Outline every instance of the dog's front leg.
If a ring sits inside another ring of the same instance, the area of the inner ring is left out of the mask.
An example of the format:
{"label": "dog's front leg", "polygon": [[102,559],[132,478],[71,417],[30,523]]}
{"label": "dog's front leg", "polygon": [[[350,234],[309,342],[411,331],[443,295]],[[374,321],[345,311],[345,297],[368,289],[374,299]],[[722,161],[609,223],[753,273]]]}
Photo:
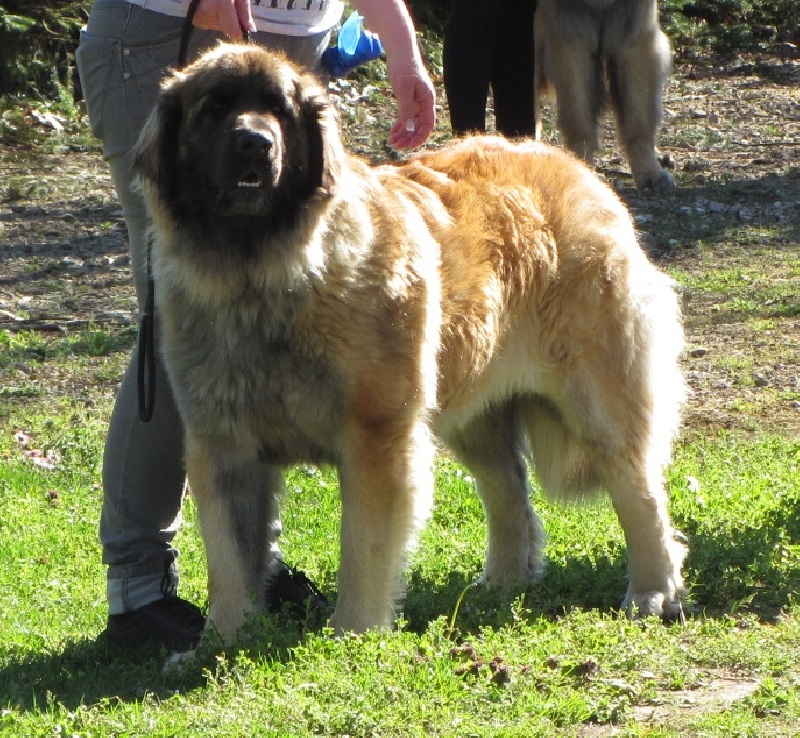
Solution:
{"label": "dog's front leg", "polygon": [[352,435],[340,469],[340,479],[342,500],[341,549],[337,604],[330,623],[337,633],[353,632],[360,633],[372,628],[386,628],[392,624],[392,606],[401,593],[400,580],[406,550],[414,542],[414,532],[429,514],[433,489],[433,446],[427,426],[421,422],[411,429],[391,427],[389,423],[358,428]]}
{"label": "dog's front leg", "polygon": [[206,634],[219,637],[224,644],[230,644],[243,624],[247,613],[262,606],[267,578],[274,555],[276,531],[273,523],[278,519],[278,505],[283,487],[282,475],[277,469],[260,461],[256,455],[240,456],[236,449],[228,448],[221,454],[219,445],[187,436],[187,466],[190,488],[196,500],[198,515],[207,555],[209,608],[206,624]]}

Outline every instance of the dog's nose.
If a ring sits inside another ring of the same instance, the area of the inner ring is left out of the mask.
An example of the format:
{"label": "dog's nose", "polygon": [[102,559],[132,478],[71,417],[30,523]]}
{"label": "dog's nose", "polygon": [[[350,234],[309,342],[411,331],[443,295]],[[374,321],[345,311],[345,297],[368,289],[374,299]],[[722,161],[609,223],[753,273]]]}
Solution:
{"label": "dog's nose", "polygon": [[268,132],[250,129],[239,129],[234,132],[233,146],[236,153],[246,154],[257,153],[266,153],[270,151],[274,144],[273,138]]}

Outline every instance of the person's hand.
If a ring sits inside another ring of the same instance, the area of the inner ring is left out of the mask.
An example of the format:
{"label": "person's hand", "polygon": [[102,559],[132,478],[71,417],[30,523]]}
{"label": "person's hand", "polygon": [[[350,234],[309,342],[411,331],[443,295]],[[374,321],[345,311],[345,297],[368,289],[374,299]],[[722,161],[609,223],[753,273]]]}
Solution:
{"label": "person's hand", "polygon": [[[242,38],[244,30],[251,33],[257,31],[252,15],[249,0],[201,0],[193,19],[193,25],[201,29],[221,31],[231,38]],[[189,0],[184,0],[184,8],[188,7]]]}
{"label": "person's hand", "polygon": [[400,149],[416,147],[424,143],[433,129],[435,122],[435,91],[430,78],[421,64],[411,70],[394,70],[390,59],[389,70],[389,78],[398,106],[397,120],[391,129],[387,141],[390,146]]}
{"label": "person's hand", "polygon": [[436,121],[436,92],[421,59],[416,54],[410,59],[399,60],[395,58],[388,58],[389,81],[397,101],[397,120],[389,132],[388,145],[398,149],[409,149],[424,143],[430,134]]}
{"label": "person's hand", "polygon": [[364,25],[379,36],[386,53],[389,80],[398,104],[398,117],[389,134],[388,145],[397,148],[409,148],[421,145],[432,131],[435,121],[435,90],[420,55],[413,23],[403,0],[351,0],[351,4],[364,16]]}

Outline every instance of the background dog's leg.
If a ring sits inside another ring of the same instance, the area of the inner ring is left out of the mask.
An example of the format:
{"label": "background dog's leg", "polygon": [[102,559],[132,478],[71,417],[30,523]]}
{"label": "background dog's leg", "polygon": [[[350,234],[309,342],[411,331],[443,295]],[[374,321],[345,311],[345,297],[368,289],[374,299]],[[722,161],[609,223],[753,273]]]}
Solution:
{"label": "background dog's leg", "polygon": [[609,81],[611,101],[616,117],[621,143],[629,162],[638,189],[673,187],[674,181],[670,173],[659,165],[656,149],[657,130],[661,117],[661,97],[670,65],[670,53],[669,44],[664,34],[655,28],[627,46],[620,49],[609,61]]}
{"label": "background dog's leg", "polygon": [[486,562],[482,579],[488,583],[506,586],[533,582],[543,571],[542,551],[545,537],[541,522],[531,506],[527,464],[523,455],[524,446],[517,410],[513,402],[504,405],[492,407],[448,439],[448,444],[456,455],[469,469],[476,480],[477,489],[482,499],[487,518],[488,534]]}
{"label": "background dog's leg", "polygon": [[556,92],[558,125],[565,146],[578,156],[591,164],[597,147],[597,126],[605,101],[605,85],[600,59],[590,49],[567,43],[550,43],[547,48],[550,57],[547,64],[547,69]]}
{"label": "background dog's leg", "polygon": [[433,495],[433,464],[434,448],[427,428],[421,421],[416,428],[396,428],[387,423],[376,426],[359,427],[353,431],[340,470],[342,502],[341,553],[337,602],[330,624],[339,632],[362,632],[370,628],[390,627],[392,604],[400,594],[400,578],[405,552],[413,540],[415,530],[428,515]]}
{"label": "background dog's leg", "polygon": [[189,438],[187,442],[187,467],[191,492],[195,498],[207,554],[208,570],[209,609],[206,626],[207,631],[216,632],[225,644],[232,642],[243,623],[247,612],[262,605],[270,565],[274,556],[273,544],[276,533],[273,523],[278,519],[278,504],[283,487],[282,476],[278,470],[254,457],[236,462],[236,449],[227,449],[231,453],[220,454],[213,444],[208,444]]}
{"label": "background dog's leg", "polygon": [[544,42],[535,32],[534,58],[534,77],[533,104],[534,136],[536,140],[541,140],[543,131],[542,120],[542,102],[546,95],[549,84],[542,66],[543,62],[543,54],[541,47]]}

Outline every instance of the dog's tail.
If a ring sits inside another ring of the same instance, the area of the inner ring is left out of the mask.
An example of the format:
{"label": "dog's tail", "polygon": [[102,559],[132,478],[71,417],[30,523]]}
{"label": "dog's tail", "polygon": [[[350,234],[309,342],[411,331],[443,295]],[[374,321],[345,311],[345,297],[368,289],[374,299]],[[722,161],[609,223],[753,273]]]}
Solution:
{"label": "dog's tail", "polygon": [[[583,404],[574,401],[569,409],[573,414],[568,422],[560,408],[546,398],[535,396],[523,401],[520,418],[529,446],[529,455],[540,483],[549,497],[578,500],[600,490],[608,480],[601,479],[599,467],[595,467],[607,453],[627,455],[652,479],[661,479],[664,467],[670,462],[673,443],[680,423],[681,408],[686,397],[686,387],[677,361],[684,342],[678,304],[670,279],[654,269],[641,253],[635,268],[630,269],[628,291],[632,307],[626,332],[619,336],[620,356],[628,356],[629,365],[622,361],[617,379],[606,377],[606,386],[615,380],[624,388],[613,404],[614,414],[605,403]],[[595,421],[582,424],[585,419],[578,416],[582,409]],[[598,458],[589,455],[594,447],[601,452]],[[590,386],[587,397],[593,394]]]}

